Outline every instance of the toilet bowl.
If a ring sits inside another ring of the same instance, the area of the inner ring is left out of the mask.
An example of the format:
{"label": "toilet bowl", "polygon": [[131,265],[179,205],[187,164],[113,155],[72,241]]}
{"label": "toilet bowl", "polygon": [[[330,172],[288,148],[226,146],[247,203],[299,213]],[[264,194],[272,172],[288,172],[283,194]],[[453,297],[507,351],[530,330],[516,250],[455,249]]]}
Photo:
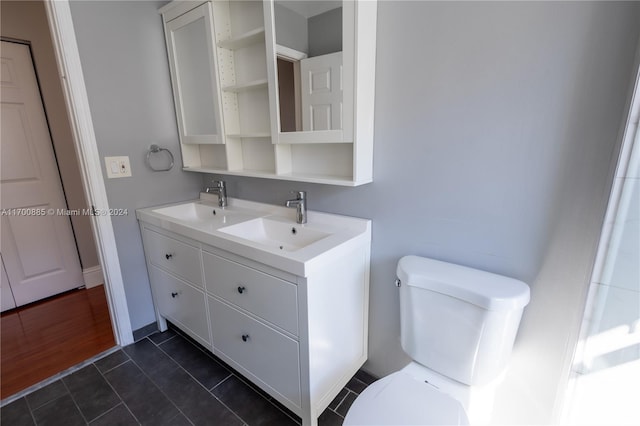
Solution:
{"label": "toilet bowl", "polygon": [[344,426],[368,425],[390,426],[413,425],[470,425],[463,405],[454,397],[440,390],[436,386],[425,382],[403,370],[391,374],[375,382],[366,388],[353,403],[345,417]]}
{"label": "toilet bowl", "polygon": [[415,362],[411,362],[401,370],[384,377],[368,386],[353,403],[345,418],[343,426],[386,425],[392,426],[413,425],[486,425],[490,422],[496,388],[503,381],[504,373],[491,382],[481,386],[468,386],[445,377]]}
{"label": "toilet bowl", "polygon": [[529,301],[529,287],[521,281],[470,268],[415,256],[406,256],[399,260],[397,272],[400,289],[401,341],[403,349],[414,361],[402,369],[375,382],[365,389],[352,404],[345,418],[344,426],[369,425],[487,425],[491,415],[496,388],[503,378],[523,310]]}

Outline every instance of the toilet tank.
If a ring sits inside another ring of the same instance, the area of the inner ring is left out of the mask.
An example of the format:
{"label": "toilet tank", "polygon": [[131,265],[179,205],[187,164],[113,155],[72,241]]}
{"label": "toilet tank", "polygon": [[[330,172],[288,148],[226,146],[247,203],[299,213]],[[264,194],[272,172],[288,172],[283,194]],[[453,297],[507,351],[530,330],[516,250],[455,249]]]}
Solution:
{"label": "toilet tank", "polygon": [[507,365],[523,311],[529,300],[529,287],[521,281],[462,266],[416,256],[405,256],[398,262],[397,273],[400,283],[401,338],[403,350],[416,361],[428,368],[457,381],[469,385],[484,385],[498,377]]}

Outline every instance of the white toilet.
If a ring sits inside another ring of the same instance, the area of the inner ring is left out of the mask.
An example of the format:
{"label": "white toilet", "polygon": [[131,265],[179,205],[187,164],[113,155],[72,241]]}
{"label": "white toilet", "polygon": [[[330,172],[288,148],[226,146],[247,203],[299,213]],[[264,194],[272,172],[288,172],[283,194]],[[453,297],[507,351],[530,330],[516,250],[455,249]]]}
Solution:
{"label": "white toilet", "polygon": [[367,425],[474,425],[487,423],[492,412],[494,392],[509,359],[523,310],[529,301],[529,287],[521,281],[470,268],[415,256],[401,258],[396,269],[400,287],[401,339],[403,350],[415,360],[401,370],[376,381],[363,391],[350,407],[344,422],[344,426]]}

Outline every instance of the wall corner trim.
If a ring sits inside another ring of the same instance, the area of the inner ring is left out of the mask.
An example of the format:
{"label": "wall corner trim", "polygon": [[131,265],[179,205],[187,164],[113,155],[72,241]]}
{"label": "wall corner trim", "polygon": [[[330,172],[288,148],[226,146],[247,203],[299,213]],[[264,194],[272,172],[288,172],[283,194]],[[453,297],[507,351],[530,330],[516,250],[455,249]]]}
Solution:
{"label": "wall corner trim", "polygon": [[[60,77],[73,136],[75,149],[78,157],[85,195],[89,204],[107,212],[109,207],[102,171],[102,167],[98,151],[89,104],[71,12],[69,0],[44,2]],[[133,343],[133,335],[112,222],[110,216],[91,216],[99,260],[104,272],[104,281],[111,318],[117,343],[122,347]]]}

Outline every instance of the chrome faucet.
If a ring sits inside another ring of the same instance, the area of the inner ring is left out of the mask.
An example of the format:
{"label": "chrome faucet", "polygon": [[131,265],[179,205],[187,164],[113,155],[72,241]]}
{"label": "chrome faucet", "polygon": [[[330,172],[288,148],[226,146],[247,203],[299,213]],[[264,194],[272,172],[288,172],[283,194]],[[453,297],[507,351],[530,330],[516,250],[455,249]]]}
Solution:
{"label": "chrome faucet", "polygon": [[286,200],[286,207],[296,207],[296,219],[297,223],[302,224],[307,223],[307,218],[306,195],[306,191],[293,192],[296,194],[296,198],[291,200]]}
{"label": "chrome faucet", "polygon": [[221,180],[219,181],[213,180],[213,187],[207,187],[205,190],[206,193],[213,193],[218,195],[218,201],[219,207],[227,207],[227,201],[226,186],[225,181]]}

